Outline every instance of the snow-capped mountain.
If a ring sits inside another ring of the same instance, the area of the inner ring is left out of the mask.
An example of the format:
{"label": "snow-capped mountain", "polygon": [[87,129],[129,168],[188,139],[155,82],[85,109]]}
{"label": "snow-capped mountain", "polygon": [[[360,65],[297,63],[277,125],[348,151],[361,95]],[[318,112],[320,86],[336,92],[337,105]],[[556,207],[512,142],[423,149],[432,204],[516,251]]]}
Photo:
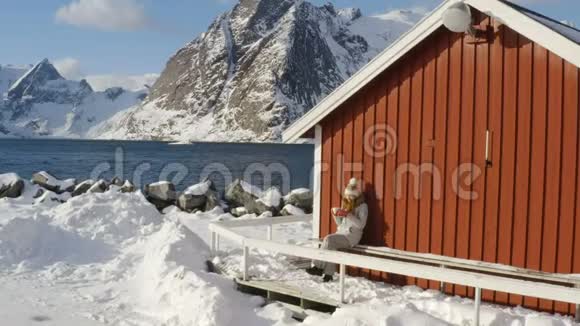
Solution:
{"label": "snow-capped mountain", "polygon": [[30,69],[33,67],[31,66],[24,66],[4,65],[0,65],[0,98],[3,98],[5,93],[9,90],[12,85]]}
{"label": "snow-capped mountain", "polygon": [[26,70],[18,68],[4,69],[0,70],[0,85],[2,85],[0,101],[0,136],[21,137],[48,136],[76,138],[85,138],[92,127],[108,119],[119,111],[140,103],[146,95],[146,91],[134,92],[127,91],[121,88],[110,88],[102,92],[95,92],[85,80],[77,81],[66,80],[48,60],[44,60]]}
{"label": "snow-capped mountain", "polygon": [[398,11],[376,16],[363,16],[359,9],[336,9],[330,4],[319,7],[303,0],[241,0],[232,10],[218,17],[205,32],[177,52],[169,61],[164,71],[152,88],[149,96],[144,102],[118,114],[91,131],[91,137],[123,139],[159,139],[183,141],[202,140],[241,141],[261,141],[278,140],[283,129],[305,113],[420,19],[424,13],[411,11]]}

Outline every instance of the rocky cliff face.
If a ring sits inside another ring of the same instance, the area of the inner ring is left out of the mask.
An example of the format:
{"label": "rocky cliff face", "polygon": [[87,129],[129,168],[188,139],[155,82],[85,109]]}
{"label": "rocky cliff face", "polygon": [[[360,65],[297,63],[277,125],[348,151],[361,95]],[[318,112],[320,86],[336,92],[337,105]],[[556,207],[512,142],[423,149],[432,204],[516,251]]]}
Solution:
{"label": "rocky cliff face", "polygon": [[170,60],[145,102],[118,114],[93,130],[93,137],[105,138],[138,139],[249,141],[263,141],[278,140],[283,129],[305,113],[414,24],[423,14],[407,11],[399,11],[380,16],[364,17],[358,9],[337,9],[330,5],[319,7],[302,0],[241,0],[232,10],[218,17],[208,30],[176,53]]}
{"label": "rocky cliff face", "polygon": [[77,81],[72,81],[64,79],[51,63],[46,59],[26,70],[12,71],[9,81],[7,77],[0,80],[0,84],[5,84],[5,91],[0,94],[0,136],[19,137],[49,136],[68,137],[86,137],[92,127],[108,119],[116,113],[140,102],[146,96],[145,92],[129,92],[119,88],[114,88],[101,92],[95,92],[85,80]]}

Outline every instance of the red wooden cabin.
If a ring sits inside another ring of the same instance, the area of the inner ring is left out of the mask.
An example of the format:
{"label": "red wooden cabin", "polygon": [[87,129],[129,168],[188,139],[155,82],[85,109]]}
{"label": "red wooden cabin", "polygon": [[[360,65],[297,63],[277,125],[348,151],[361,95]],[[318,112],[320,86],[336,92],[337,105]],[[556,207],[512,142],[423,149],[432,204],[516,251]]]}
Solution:
{"label": "red wooden cabin", "polygon": [[[335,231],[329,212],[332,207],[339,206],[341,190],[352,176],[364,180],[364,189],[370,212],[364,243],[408,251],[434,254],[503,264],[548,272],[580,274],[580,31],[556,21],[507,2],[496,0],[468,0],[476,33],[455,33],[444,27],[442,15],[455,1],[447,1],[283,133],[286,142],[315,136],[316,156],[315,183],[318,195],[314,214],[315,234],[321,237]],[[484,300],[564,313],[574,313],[573,305],[486,291]],[[466,287],[447,285],[446,292],[464,296],[473,294]],[[408,278],[404,282],[427,288],[439,288],[434,282]],[[393,281],[389,276],[371,271],[350,271],[377,279]]]}

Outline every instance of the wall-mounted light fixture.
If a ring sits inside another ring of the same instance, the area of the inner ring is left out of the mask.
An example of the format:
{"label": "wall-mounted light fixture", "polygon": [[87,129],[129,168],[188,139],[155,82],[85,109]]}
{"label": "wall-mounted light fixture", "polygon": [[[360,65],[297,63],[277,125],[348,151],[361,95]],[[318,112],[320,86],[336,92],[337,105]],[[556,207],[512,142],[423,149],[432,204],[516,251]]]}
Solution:
{"label": "wall-mounted light fixture", "polygon": [[466,33],[476,37],[477,31],[473,26],[473,19],[470,7],[463,2],[459,2],[449,7],[443,14],[442,18],[444,26],[451,31],[457,33]]}

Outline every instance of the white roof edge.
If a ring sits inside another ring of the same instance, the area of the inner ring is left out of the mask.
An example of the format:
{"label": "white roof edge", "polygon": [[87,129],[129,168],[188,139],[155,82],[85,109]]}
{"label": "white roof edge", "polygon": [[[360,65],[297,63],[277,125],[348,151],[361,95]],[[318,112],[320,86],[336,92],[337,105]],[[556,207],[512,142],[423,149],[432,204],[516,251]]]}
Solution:
{"label": "white roof edge", "polygon": [[512,29],[516,31],[530,40],[540,45],[569,62],[580,68],[580,45],[549,27],[521,12],[507,4],[497,0],[465,0],[465,3],[498,20]]}
{"label": "white roof edge", "polygon": [[[447,0],[438,7],[361,69],[325,98],[321,102],[286,129],[282,135],[284,143],[293,143],[334,110],[398,60],[442,25],[441,16],[448,7],[462,0]],[[506,25],[532,41],[539,44],[580,68],[580,45],[512,7],[497,0],[464,0],[464,2],[484,13],[499,20]]]}

